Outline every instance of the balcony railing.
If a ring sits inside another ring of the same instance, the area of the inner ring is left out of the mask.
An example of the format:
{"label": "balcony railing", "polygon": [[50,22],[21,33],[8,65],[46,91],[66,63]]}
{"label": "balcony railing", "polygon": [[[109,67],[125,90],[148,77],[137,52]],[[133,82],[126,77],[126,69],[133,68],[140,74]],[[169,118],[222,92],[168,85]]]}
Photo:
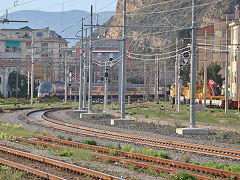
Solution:
{"label": "balcony railing", "polygon": [[19,52],[5,52],[3,57],[5,58],[3,59],[17,59],[21,58],[21,53]]}

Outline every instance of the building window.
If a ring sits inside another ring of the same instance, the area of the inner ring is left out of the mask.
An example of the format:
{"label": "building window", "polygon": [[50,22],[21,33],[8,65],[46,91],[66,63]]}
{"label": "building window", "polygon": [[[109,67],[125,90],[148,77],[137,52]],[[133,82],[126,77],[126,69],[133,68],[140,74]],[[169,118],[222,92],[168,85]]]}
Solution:
{"label": "building window", "polygon": [[238,28],[237,27],[235,28],[233,34],[234,32],[234,40],[236,40],[237,42],[238,38]]}
{"label": "building window", "polygon": [[17,46],[6,46],[5,52],[21,52],[21,48]]}
{"label": "building window", "polygon": [[212,59],[214,59],[215,55],[214,51],[212,51]]}
{"label": "building window", "polygon": [[26,60],[31,60],[31,55],[26,55]]}
{"label": "building window", "polygon": [[48,43],[42,43],[41,46],[42,51],[47,51],[48,49]]}
{"label": "building window", "polygon": [[221,50],[225,52],[226,50],[226,46],[224,44],[222,47],[221,45]]}
{"label": "building window", "polygon": [[42,37],[43,36],[43,32],[37,32],[37,37]]}
{"label": "building window", "polygon": [[30,49],[31,47],[31,42],[26,42],[26,49]]}

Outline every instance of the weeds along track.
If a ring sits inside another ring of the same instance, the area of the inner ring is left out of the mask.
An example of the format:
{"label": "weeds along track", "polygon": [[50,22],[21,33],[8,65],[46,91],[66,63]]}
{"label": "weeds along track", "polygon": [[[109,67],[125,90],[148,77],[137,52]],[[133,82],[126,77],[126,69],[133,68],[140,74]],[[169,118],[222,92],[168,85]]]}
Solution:
{"label": "weeds along track", "polygon": [[205,180],[219,178],[236,179],[240,179],[240,173],[231,172],[212,168],[185,163],[171,160],[165,159],[133,153],[117,150],[110,149],[108,148],[79,143],[70,141],[53,138],[39,135],[33,134],[33,137],[38,138],[38,141],[30,139],[27,139],[19,137],[10,137],[17,140],[22,141],[36,145],[39,145],[45,147],[50,147],[58,149],[76,150],[76,148],[82,148],[94,150],[98,152],[93,154],[95,158],[104,159],[114,163],[114,162],[118,162],[127,164],[141,168],[146,169],[151,168],[159,172],[165,172],[163,173],[173,174],[181,170],[188,170],[191,174],[199,179]]}
{"label": "weeds along track", "polygon": [[[109,139],[120,141],[128,142],[138,144],[157,147],[163,148],[183,151],[187,152],[218,156],[229,158],[237,160],[240,160],[240,150],[238,150],[216,147],[212,147],[203,145],[193,144],[182,142],[171,141],[167,140],[150,138],[146,137],[136,136],[127,134],[119,133],[108,131],[95,129],[76,125],[62,122],[55,120],[49,118],[45,116],[46,113],[53,110],[36,110],[38,111],[33,111],[26,114],[25,116],[27,120],[39,124],[60,130],[78,134]],[[41,114],[41,120],[36,120],[36,114]]]}
{"label": "weeds along track", "polygon": [[[22,151],[3,146],[0,146],[0,156],[1,158],[0,163],[3,164],[14,167],[47,179],[80,179],[89,179],[89,176],[93,179],[116,180],[120,180],[121,178],[88,169],[82,167],[67,163],[36,155]],[[26,168],[28,169],[23,169],[25,168],[22,164],[29,166]],[[27,168],[30,167],[35,167],[36,169],[31,168]],[[13,163],[13,162],[17,163],[17,165]]]}
{"label": "weeds along track", "polygon": [[27,166],[25,165],[24,165],[14,162],[0,158],[0,164],[5,165],[11,167],[13,167],[21,171],[25,171],[24,172],[32,174],[41,178],[53,180],[64,180],[64,178],[59,177],[46,172],[41,171]]}

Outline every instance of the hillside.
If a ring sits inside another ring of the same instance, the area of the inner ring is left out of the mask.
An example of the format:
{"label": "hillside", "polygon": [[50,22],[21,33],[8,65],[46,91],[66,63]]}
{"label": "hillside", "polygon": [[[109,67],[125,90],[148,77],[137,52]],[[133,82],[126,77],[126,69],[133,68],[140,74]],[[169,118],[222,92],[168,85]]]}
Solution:
{"label": "hillside", "polygon": [[[158,25],[175,26],[179,29],[184,28],[182,29],[191,28],[191,18],[192,14],[191,10],[192,0],[164,0],[160,2],[157,0],[127,0],[127,19],[128,25]],[[135,29],[128,28],[128,39],[133,42],[133,46],[139,51],[146,52],[152,52],[152,50],[146,48],[151,46],[158,47],[162,47],[172,42],[175,38],[174,34],[171,29],[146,29],[141,28]],[[225,13],[229,14],[234,12],[235,5],[239,4],[240,0],[197,0],[197,24],[199,28],[205,25],[208,25],[216,21],[220,20]],[[123,0],[119,0],[117,6],[115,16],[106,24],[117,25],[122,24],[122,8]],[[109,38],[121,38],[121,28],[109,28],[107,34]]]}
{"label": "hillside", "polygon": [[[160,69],[160,86],[164,86],[164,75],[165,67],[167,73],[166,77],[168,86],[174,83],[174,67],[176,57],[174,56],[175,50],[175,42],[177,35],[180,40],[179,48],[185,47],[190,41],[191,37],[192,15],[192,0],[127,0],[127,25],[152,26],[158,26],[163,25],[167,27],[167,28],[127,28],[127,40],[131,45],[131,67],[127,67],[127,74],[128,80],[131,79],[135,80],[135,77],[139,77],[145,82],[150,82],[154,83],[155,69],[156,65],[154,59],[157,57],[153,54],[162,54],[158,57],[162,60],[159,61]],[[234,13],[236,4],[240,4],[240,0],[197,0],[197,28],[212,24],[217,21],[224,20],[226,14],[230,14]],[[123,0],[118,0],[118,2],[115,15],[105,24],[108,25],[122,25],[122,21],[123,17],[122,12]],[[104,28],[107,38],[122,38],[122,28]],[[189,82],[190,65],[186,65],[184,68],[184,82]],[[99,36],[101,35],[102,29],[100,29],[94,33]],[[168,28],[175,25],[176,30]],[[167,52],[173,52],[170,54]]]}

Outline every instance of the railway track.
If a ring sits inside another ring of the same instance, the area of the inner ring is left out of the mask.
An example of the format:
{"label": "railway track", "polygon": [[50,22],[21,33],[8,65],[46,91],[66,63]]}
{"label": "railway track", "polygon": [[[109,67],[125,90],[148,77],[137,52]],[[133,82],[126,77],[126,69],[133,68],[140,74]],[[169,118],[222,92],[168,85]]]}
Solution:
{"label": "railway track", "polygon": [[53,180],[55,179],[58,180],[64,180],[64,178],[59,177],[46,172],[35,169],[18,163],[10,161],[0,158],[0,164],[12,167],[14,167],[14,168],[24,172],[32,174],[41,178]]}
{"label": "railway track", "polygon": [[[89,179],[89,176],[90,177],[94,179],[115,180],[120,180],[123,178],[119,178],[114,176],[99,172],[88,169],[82,167],[67,163],[36,155],[22,151],[3,146],[0,146],[0,163],[3,164],[19,169],[38,176],[43,178],[55,180],[70,179]],[[30,168],[30,167],[34,167],[35,168]]]}
{"label": "railway track", "polygon": [[[240,150],[237,150],[217,147],[213,147],[202,145],[171,141],[161,139],[157,139],[132,135],[107,131],[90,128],[76,125],[62,122],[48,118],[45,114],[52,110],[47,110],[43,112],[42,113],[42,109],[37,111],[33,111],[26,114],[26,118],[30,121],[46,126],[61,130],[66,131],[73,133],[79,134],[104,138],[128,142],[145,145],[163,148],[183,151],[188,152],[192,152],[202,154],[218,156],[226,158],[232,158],[230,159],[240,160]],[[32,114],[33,113],[40,113],[42,118],[40,121],[32,119],[28,116]],[[51,124],[48,123],[50,122]]]}
{"label": "railway track", "polygon": [[[40,145],[46,147],[51,147],[59,149],[62,149],[63,147],[56,144],[67,145],[68,150],[76,150],[68,146],[79,148],[83,148],[95,150],[100,153],[94,153],[94,156],[101,159],[108,159],[112,162],[119,162],[133,165],[142,168],[150,168],[154,169],[159,172],[165,172],[163,173],[173,174],[180,170],[188,170],[193,175],[199,179],[206,180],[215,179],[216,177],[223,178],[227,178],[240,179],[240,173],[238,173],[227,171],[200,166],[176,161],[165,159],[133,153],[118,150],[114,150],[107,148],[90,145],[70,141],[62,140],[58,139],[34,134],[33,136],[42,141],[31,140],[19,137],[11,137],[17,140],[27,142],[36,145]],[[109,156],[109,154],[114,154],[114,156]],[[46,143],[47,142],[55,143],[54,144]]]}

